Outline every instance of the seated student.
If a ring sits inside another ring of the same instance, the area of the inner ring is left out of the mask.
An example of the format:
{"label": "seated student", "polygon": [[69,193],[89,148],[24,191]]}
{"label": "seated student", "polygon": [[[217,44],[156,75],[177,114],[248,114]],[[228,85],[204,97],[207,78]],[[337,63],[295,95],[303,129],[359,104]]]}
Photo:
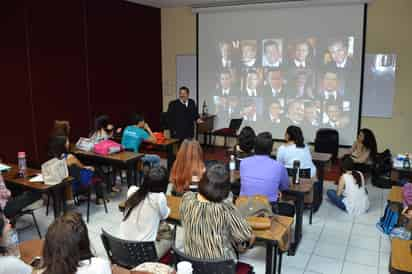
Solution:
{"label": "seated student", "polygon": [[330,201],[339,208],[347,212],[352,215],[356,216],[365,213],[368,209],[370,204],[369,202],[367,190],[365,186],[365,181],[363,176],[361,172],[354,170],[354,163],[353,159],[349,156],[345,156],[342,160],[342,167],[343,175],[340,177],[338,186],[337,191],[330,189],[327,191],[327,195]]}
{"label": "seated student", "polygon": [[4,213],[5,217],[11,219],[17,215],[19,211],[41,199],[41,193],[34,191],[27,191],[20,193],[13,197],[11,192],[6,186],[4,182],[3,178],[0,173],[0,208]]}
{"label": "seated student", "polygon": [[[50,138],[48,146],[49,156],[60,159],[66,159],[67,166],[70,168],[73,164],[74,165],[81,169],[86,169],[94,172],[95,171],[94,167],[90,166],[86,166],[81,163],[77,158],[77,157],[70,153],[68,153],[69,147],[69,142],[67,136],[55,136]],[[103,188],[100,182],[94,181],[96,185],[94,185],[96,193],[96,204],[103,204]],[[80,184],[80,182],[77,183]]]}
{"label": "seated student", "polygon": [[33,274],[112,274],[111,266],[108,260],[94,256],[91,250],[87,227],[82,218],[81,214],[77,212],[71,211],[62,216],[57,218],[49,227],[46,235],[43,249],[42,264]]}
{"label": "seated student", "polygon": [[155,241],[158,257],[162,257],[171,246],[171,241],[156,241],[156,238],[160,221],[164,220],[168,217],[170,210],[168,206],[166,197],[164,193],[166,189],[168,181],[166,168],[161,167],[153,167],[145,178],[141,187],[131,186],[128,191],[127,196],[127,200],[125,204],[125,210],[123,219],[120,225],[120,233],[119,237],[126,240],[137,241]]}
{"label": "seated student", "polygon": [[112,124],[109,121],[109,116],[105,115],[100,115],[102,116],[98,116],[95,120],[95,124],[94,129],[90,136],[90,140],[91,139],[96,143],[101,142],[99,141],[107,140],[113,136],[113,132],[114,128]]}
{"label": "seated student", "polygon": [[369,164],[373,162],[375,158],[377,151],[377,145],[375,137],[373,133],[370,129],[362,128],[359,133],[356,141],[353,145],[351,151],[351,156],[354,162],[354,163],[365,164]]}
{"label": "seated student", "polygon": [[178,194],[182,194],[190,189],[197,189],[197,185],[204,173],[206,168],[205,167],[202,148],[197,140],[191,140],[185,139],[177,152],[176,159],[173,164],[171,171],[169,180],[171,184],[171,189],[167,192],[173,191]]}
{"label": "seated student", "polygon": [[256,136],[254,129],[248,126],[244,126],[246,127],[243,127],[239,135],[239,143],[235,148],[235,152],[239,159],[240,158],[244,158],[253,155],[254,148]]}
{"label": "seated student", "polygon": [[303,134],[300,128],[296,126],[289,126],[286,131],[285,136],[286,144],[279,147],[277,153],[277,160],[282,163],[285,167],[289,168],[293,168],[293,162],[296,160],[300,161],[300,168],[305,169],[310,168],[312,178],[316,176],[316,168],[312,161],[311,153],[308,147],[304,143],[304,139]]}
{"label": "seated student", "polygon": [[22,261],[18,258],[7,254],[7,250],[4,246],[6,245],[8,234],[11,228],[8,219],[4,215],[2,211],[0,211],[0,269],[0,274],[7,274],[11,273],[18,274],[32,274],[32,268],[28,265],[27,265]]}
{"label": "seated student", "polygon": [[227,168],[221,164],[213,164],[206,172],[199,184],[199,193],[190,192],[186,192],[183,196],[180,208],[181,223],[185,232],[184,237],[184,253],[190,256],[203,259],[237,259],[236,249],[241,250],[241,247],[252,245],[255,239],[250,226],[247,222],[241,215],[233,203],[226,199],[230,191],[229,174]]}
{"label": "seated student", "polygon": [[289,180],[286,168],[279,162],[270,157],[273,145],[272,135],[268,132],[264,132],[257,135],[255,145],[255,155],[243,159],[240,164],[240,177],[241,181],[240,196],[246,196],[263,195],[267,197],[272,206],[278,214],[290,216],[294,216],[294,210],[287,205],[282,203],[278,203],[278,197],[281,191],[289,188]]}
{"label": "seated student", "polygon": [[[149,126],[145,121],[143,116],[137,114],[133,114],[131,122],[132,124],[126,127],[123,132],[122,139],[122,144],[126,150],[131,150],[138,153],[140,145],[144,141],[152,143],[156,143],[156,138],[151,130]],[[145,154],[142,158],[143,162],[148,164],[152,166],[160,166],[160,157],[157,155],[149,154]]]}

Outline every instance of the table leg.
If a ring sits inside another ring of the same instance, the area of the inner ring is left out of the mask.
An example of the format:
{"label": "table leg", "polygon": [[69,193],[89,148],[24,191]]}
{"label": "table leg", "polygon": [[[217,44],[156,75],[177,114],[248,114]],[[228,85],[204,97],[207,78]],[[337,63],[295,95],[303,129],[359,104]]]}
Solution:
{"label": "table leg", "polygon": [[127,168],[127,184],[129,188],[133,183],[134,180],[132,179],[133,175],[133,170],[132,166],[128,165]]}
{"label": "table leg", "polygon": [[298,195],[296,195],[295,207],[296,213],[296,220],[295,229],[294,242],[291,246],[289,254],[293,255],[295,254],[302,237],[302,226],[303,220],[304,200],[304,195],[305,194],[301,193]]}
{"label": "table leg", "polygon": [[277,254],[276,247],[276,242],[272,241],[267,241],[266,244],[266,262],[265,273],[268,274],[274,274],[276,269],[276,252]]}
{"label": "table leg", "polygon": [[278,252],[279,256],[278,270],[278,274],[281,274],[282,262],[282,256],[283,254],[281,250],[277,247]]}
{"label": "table leg", "polygon": [[172,167],[174,160],[173,145],[167,145],[167,149],[166,147],[167,153],[167,169],[170,171]]}

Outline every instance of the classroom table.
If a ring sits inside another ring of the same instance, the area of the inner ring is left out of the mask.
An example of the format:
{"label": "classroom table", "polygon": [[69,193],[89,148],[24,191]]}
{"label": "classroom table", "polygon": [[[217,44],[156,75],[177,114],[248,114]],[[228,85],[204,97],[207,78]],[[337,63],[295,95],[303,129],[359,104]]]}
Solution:
{"label": "classroom table", "polygon": [[133,184],[138,185],[137,178],[137,165],[139,161],[140,161],[144,154],[126,151],[121,151],[121,152],[108,155],[103,155],[92,152],[88,152],[80,150],[73,148],[72,153],[76,155],[77,158],[85,164],[96,166],[111,166],[116,167],[120,169],[127,169],[127,174],[128,186]]}
{"label": "classroom table", "polygon": [[404,240],[397,238],[393,238],[391,241],[391,250],[390,267],[391,273],[395,274],[401,272],[406,273],[404,272],[412,273],[412,240]]}
{"label": "classroom table", "polygon": [[[294,255],[299,245],[302,238],[303,212],[304,210],[304,196],[312,191],[313,187],[313,179],[306,179],[300,178],[300,184],[293,184],[291,176],[290,179],[289,189],[281,192],[287,195],[292,196],[295,200],[296,221],[295,226],[294,241],[291,245],[289,252],[290,255]],[[236,182],[231,185],[238,183],[240,184],[240,171],[236,170],[234,173],[234,181]]]}
{"label": "classroom table", "polygon": [[[274,274],[277,266],[278,268],[278,273],[281,273],[282,257],[282,252],[287,250],[289,246],[290,233],[293,222],[293,218],[277,215],[272,218],[271,226],[269,229],[261,230],[253,230],[257,240],[259,240],[266,243],[266,274]],[[167,195],[167,202],[168,206],[171,210],[167,220],[175,224],[180,223],[180,216],[179,209],[181,201],[181,197]],[[119,203],[119,210],[124,211],[124,202]],[[277,258],[279,255],[279,263],[277,263]]]}
{"label": "classroom table", "polygon": [[398,167],[392,166],[391,173],[391,181],[393,181],[397,182],[402,179],[406,179],[411,180],[412,178],[412,168],[408,168]]}
{"label": "classroom table", "polygon": [[28,190],[33,191],[43,192],[43,193],[47,192],[51,195],[53,199],[53,203],[54,217],[56,218],[60,215],[61,211],[60,205],[62,205],[64,212],[66,208],[66,200],[64,194],[66,187],[72,183],[74,179],[73,177],[68,177],[60,183],[55,185],[49,185],[42,182],[30,182],[30,178],[42,173],[40,170],[29,168],[26,169],[26,177],[22,178],[17,176],[18,172],[18,166],[15,164],[11,164],[7,163],[6,165],[10,166],[12,168],[10,170],[3,173],[3,177],[6,183],[13,184]]}
{"label": "classroom table", "polygon": [[401,203],[403,202],[403,198],[402,187],[398,186],[392,186],[392,187],[389,193],[388,197],[388,201],[395,203]]}
{"label": "classroom table", "polygon": [[164,140],[159,142],[154,143],[144,142],[141,145],[141,151],[151,153],[149,152],[158,150],[165,151],[166,151],[167,155],[167,167],[169,171],[171,170],[173,163],[175,159],[175,151],[177,151],[177,147],[180,142],[180,140],[171,138],[168,138]]}
{"label": "classroom table", "polygon": [[[26,264],[30,264],[32,260],[36,257],[41,257],[43,252],[44,240],[38,239],[33,239],[35,240],[31,240],[25,241],[19,244],[19,247],[21,256],[21,260],[25,262]],[[133,271],[133,272],[129,270],[116,265],[112,265],[112,273],[115,274],[151,274],[147,272],[137,271]]]}

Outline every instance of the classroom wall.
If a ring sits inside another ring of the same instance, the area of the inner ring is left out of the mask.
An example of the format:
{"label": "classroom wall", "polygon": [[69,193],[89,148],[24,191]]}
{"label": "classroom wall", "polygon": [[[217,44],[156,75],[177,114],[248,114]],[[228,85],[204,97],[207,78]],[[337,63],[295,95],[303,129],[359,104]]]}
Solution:
{"label": "classroom wall", "polygon": [[[412,69],[407,65],[412,64],[412,37],[409,29],[412,24],[412,18],[409,14],[412,10],[412,0],[375,0],[369,6],[368,11],[366,45],[366,53],[394,53],[398,55],[398,68],[396,82],[396,90],[394,102],[394,111],[392,119],[372,118],[362,117],[361,122],[362,127],[367,127],[373,130],[377,136],[379,151],[389,147],[395,153],[407,151],[412,152],[412,127],[410,121],[412,121],[412,95],[411,91],[412,83],[411,75]],[[166,8],[161,10],[162,24],[162,54],[163,64],[162,68],[163,94],[163,106],[166,110],[168,102],[175,97],[175,93],[168,92],[169,88],[175,92],[176,86],[176,55],[183,54],[196,54],[196,32],[195,17],[191,12],[191,8]]]}
{"label": "classroom wall", "polygon": [[18,151],[26,151],[30,163],[38,164],[47,159],[47,139],[55,119],[70,121],[72,130],[71,135],[72,142],[90,133],[95,115],[107,113],[117,126],[126,123],[130,113],[137,111],[145,113],[146,118],[153,128],[159,127],[162,95],[161,76],[161,48],[160,9],[140,5],[120,0],[66,0],[56,1],[16,0],[0,2],[0,32],[2,36],[0,44],[0,89],[2,93],[0,112],[2,119],[2,128],[0,136],[0,157],[7,161],[16,161]]}

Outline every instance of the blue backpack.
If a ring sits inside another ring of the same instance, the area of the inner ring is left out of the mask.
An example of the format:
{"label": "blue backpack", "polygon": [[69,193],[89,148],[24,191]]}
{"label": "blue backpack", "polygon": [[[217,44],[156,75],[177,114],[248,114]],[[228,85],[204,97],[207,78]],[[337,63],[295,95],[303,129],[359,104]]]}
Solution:
{"label": "blue backpack", "polygon": [[399,207],[397,211],[396,208],[398,206],[388,203],[385,209],[384,216],[380,218],[379,222],[375,226],[383,233],[389,235],[394,227],[398,224],[399,214]]}

